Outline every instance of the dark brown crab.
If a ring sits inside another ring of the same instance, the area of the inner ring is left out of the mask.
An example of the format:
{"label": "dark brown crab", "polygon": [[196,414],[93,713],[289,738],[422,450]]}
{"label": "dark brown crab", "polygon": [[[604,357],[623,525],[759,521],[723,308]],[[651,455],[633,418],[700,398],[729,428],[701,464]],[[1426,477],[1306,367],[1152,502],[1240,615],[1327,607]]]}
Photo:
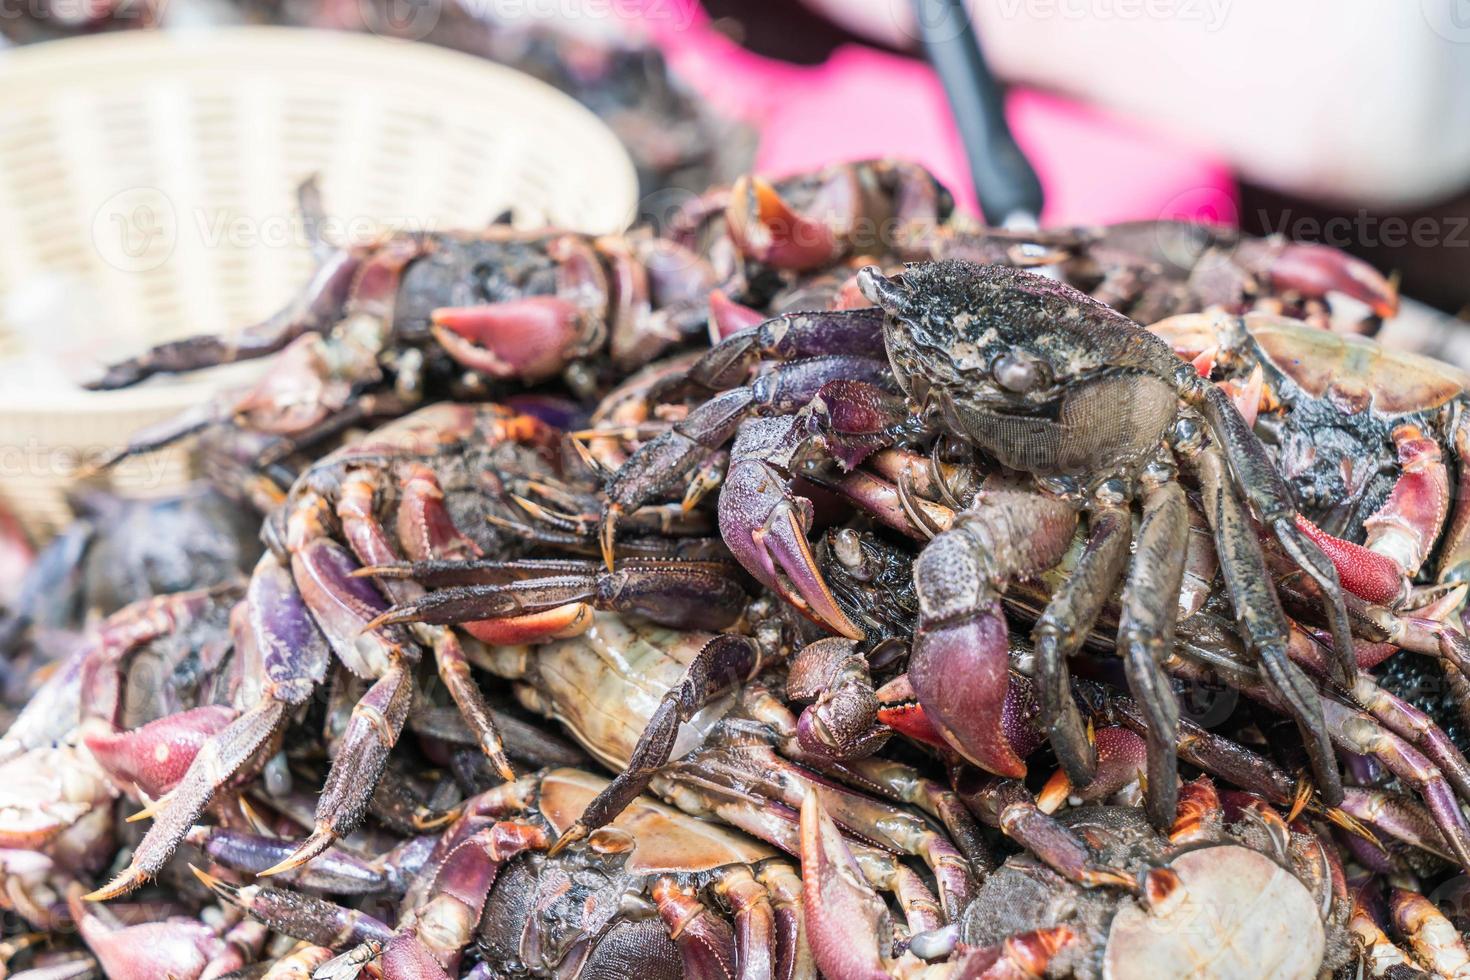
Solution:
{"label": "dark brown crab", "polygon": [[[1043,493],[1027,486],[982,493],[925,549],[914,569],[921,609],[910,678],[932,721],[956,750],[991,771],[1015,775],[1025,770],[996,727],[1005,695],[1006,627],[999,600],[1007,580],[1044,571],[1065,554],[1081,512],[1088,512],[1089,546],[1036,628],[1042,712],[1058,755],[1080,782],[1092,773],[1092,751],[1068,692],[1066,663],[1129,561],[1132,501],[1142,500],[1144,517],[1130,568],[1119,643],[1133,688],[1152,715],[1161,759],[1172,743],[1177,714],[1158,663],[1172,645],[1175,603],[1184,569],[1188,506],[1175,476],[1175,453],[1198,472],[1231,597],[1269,681],[1302,729],[1325,798],[1340,798],[1340,783],[1312,686],[1286,656],[1287,628],[1243,494],[1288,555],[1319,584],[1337,651],[1351,651],[1350,631],[1335,568],[1296,523],[1289,491],[1227,395],[1135,323],[1067,285],[1013,268],[944,262],[911,266],[891,279],[872,267],[860,273],[859,284],[876,309],[784,315],[720,343],[690,370],[690,383],[721,392],[664,435],[641,448],[607,484],[604,545],[617,514],[670,491],[703,458],[740,430],[718,505],[722,534],[734,554],[758,580],[845,636],[862,635],[833,601],[805,542],[813,505],[790,486],[826,454],[848,467],[916,423],[934,423],[1004,465],[1042,481]],[[1161,824],[1172,811],[1172,779],[1161,779],[1149,807]],[[763,358],[784,361],[746,387],[737,387]],[[890,374],[907,397],[913,416],[883,390]],[[1334,677],[1351,683],[1351,655],[1339,652]]]}

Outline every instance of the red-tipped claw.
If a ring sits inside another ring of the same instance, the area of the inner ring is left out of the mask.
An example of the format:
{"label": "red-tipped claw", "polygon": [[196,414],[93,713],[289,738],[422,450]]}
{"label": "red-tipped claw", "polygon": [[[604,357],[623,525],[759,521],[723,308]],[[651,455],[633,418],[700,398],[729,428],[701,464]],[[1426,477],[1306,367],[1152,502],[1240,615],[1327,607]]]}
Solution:
{"label": "red-tipped claw", "polygon": [[1386,319],[1396,314],[1399,302],[1398,291],[1394,284],[1371,265],[1330,246],[1293,242],[1280,247],[1271,259],[1265,273],[1276,287],[1295,290],[1306,295],[1320,297],[1330,292],[1339,292],[1368,305],[1377,316]]}
{"label": "red-tipped claw", "polygon": [[734,334],[758,325],[767,319],[766,314],[734,301],[722,290],[716,289],[710,292],[708,301],[710,315],[709,324],[712,343],[716,344]]}
{"label": "red-tipped claw", "polygon": [[539,296],[469,307],[439,308],[431,313],[434,336],[455,361],[477,371],[482,371],[495,377],[534,381],[557,375],[571,359],[582,334],[581,311],[572,302],[555,296]]}
{"label": "red-tipped claw", "polygon": [[864,639],[864,632],[841,610],[816,564],[805,534],[812,524],[812,502],[788,492],[783,479],[765,463],[744,460],[732,466],[719,499],[718,511],[721,535],[735,557],[750,574],[812,620],[850,639]]}
{"label": "red-tipped claw", "polygon": [[807,931],[814,959],[823,976],[853,980],[889,980],[890,974],[884,963],[881,943],[890,926],[886,905],[868,885],[831,817],[825,812],[815,792],[808,792],[801,809],[800,829],[804,907]]}
{"label": "red-tipped claw", "polygon": [[131,731],[91,732],[84,736],[85,745],[111,778],[124,785],[133,784],[147,797],[156,800],[172,790],[184,776],[200,748],[208,738],[224,728],[237,717],[238,712],[228,706],[204,706],[159,719]]}
{"label": "red-tipped claw", "polygon": [[731,239],[743,254],[758,261],[778,268],[802,271],[828,265],[841,253],[842,246],[832,228],[822,221],[803,214],[794,209],[770,183],[757,176],[741,177],[733,186],[726,214]]}
{"label": "red-tipped claw", "polygon": [[1008,690],[1009,642],[1006,623],[999,600],[989,600],[973,613],[956,620],[922,628],[916,638],[909,665],[909,680],[930,724],[948,744],[975,765],[996,774],[1014,778],[1024,777],[1027,768],[1005,734],[1003,719]]}
{"label": "red-tipped claw", "polygon": [[1330,535],[1318,528],[1304,516],[1296,515],[1297,526],[1319,546],[1337,570],[1343,588],[1364,600],[1379,604],[1396,604],[1406,596],[1406,581],[1403,569],[1390,558],[1359,545]]}

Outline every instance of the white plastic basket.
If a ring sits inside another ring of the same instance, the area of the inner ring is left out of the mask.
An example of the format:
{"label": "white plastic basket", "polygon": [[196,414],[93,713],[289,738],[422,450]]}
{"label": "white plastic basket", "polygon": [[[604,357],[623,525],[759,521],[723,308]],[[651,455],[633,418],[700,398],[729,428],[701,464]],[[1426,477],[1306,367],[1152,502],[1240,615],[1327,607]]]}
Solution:
{"label": "white plastic basket", "polygon": [[[530,77],[466,55],[373,36],[279,28],[235,29],[121,34],[44,44],[0,55],[0,492],[0,496],[37,534],[45,534],[70,517],[63,495],[79,462],[123,441],[140,426],[167,417],[260,369],[250,365],[147,383],[126,392],[88,393],[71,381],[100,364],[166,339],[245,326],[275,311],[302,286],[312,267],[295,208],[295,187],[317,173],[337,237],[356,237],[386,227],[477,227],[509,209],[520,224],[550,223],[593,232],[618,231],[635,211],[636,181],[632,164],[611,132],[577,103]],[[171,451],[131,460],[110,474],[114,485],[127,492],[164,493],[189,479],[187,454]]]}

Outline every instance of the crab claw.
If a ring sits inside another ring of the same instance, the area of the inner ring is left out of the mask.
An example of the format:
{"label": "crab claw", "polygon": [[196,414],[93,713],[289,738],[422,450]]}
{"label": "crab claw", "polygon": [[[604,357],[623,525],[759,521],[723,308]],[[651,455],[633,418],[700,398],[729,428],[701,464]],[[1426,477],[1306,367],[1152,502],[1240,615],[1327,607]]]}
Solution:
{"label": "crab claw", "polygon": [[432,329],[436,339],[457,363],[498,378],[514,378],[525,381],[537,381],[556,375],[565,367],[583,332],[582,313],[574,303],[556,296],[537,296],[475,306],[438,308],[431,312]]}
{"label": "crab claw", "polygon": [[1396,314],[1399,302],[1398,291],[1394,284],[1371,265],[1330,246],[1293,242],[1278,246],[1267,239],[1258,244],[1273,251],[1263,271],[1276,287],[1295,290],[1306,295],[1320,297],[1331,291],[1342,293],[1369,306],[1377,317],[1386,319]]}
{"label": "crab claw", "polygon": [[813,519],[813,504],[805,498],[793,495],[786,487],[786,482],[772,467],[752,459],[735,463],[727,475],[718,503],[719,525],[723,539],[737,560],[751,575],[813,621],[853,640],[863,639],[865,634],[840,608],[818,568],[806,536]]}
{"label": "crab claw", "polygon": [[204,923],[180,918],[121,927],[108,922],[94,912],[83,898],[81,885],[73,885],[67,896],[68,907],[82,939],[97,958],[106,976],[123,980],[152,980],[163,977],[194,978],[223,975],[239,965],[239,951],[231,951],[228,944]]}
{"label": "crab claw", "polygon": [[798,742],[808,751],[834,759],[860,758],[876,751],[888,734],[875,726],[880,703],[874,693],[866,659],[853,640],[831,637],[807,645],[791,660],[787,680],[787,698],[799,702],[814,702],[802,711],[797,724]]}
{"label": "crab claw", "polygon": [[716,344],[737,333],[765,322],[768,318],[766,314],[732,300],[723,290],[717,289],[711,291],[708,298],[709,310],[709,324],[711,339]]}
{"label": "crab claw", "polygon": [[1005,734],[1003,718],[1008,689],[1009,641],[1007,626],[999,600],[990,600],[968,616],[921,628],[916,638],[908,669],[909,680],[928,721],[949,745],[974,764],[991,773],[1014,778],[1025,777],[1026,767]]}
{"label": "crab claw", "polygon": [[124,785],[133,784],[148,798],[156,800],[172,790],[183,777],[203,743],[235,719],[238,712],[228,706],[203,706],[156,720],[131,731],[90,732],[84,736],[85,745],[110,777]]}
{"label": "crab claw", "polygon": [[828,265],[840,255],[842,246],[832,228],[827,223],[796,211],[770,183],[758,176],[741,177],[733,186],[726,216],[731,238],[739,250],[748,257],[777,268],[802,271]]}
{"label": "crab claw", "polygon": [[847,980],[890,980],[882,955],[881,938],[892,929],[886,905],[868,885],[835,824],[819,802],[816,792],[808,791],[801,809],[800,834],[805,922],[813,956],[822,975]]}
{"label": "crab claw", "polygon": [[1298,528],[1318,545],[1337,570],[1343,589],[1369,602],[1394,606],[1401,605],[1407,594],[1407,580],[1403,568],[1390,557],[1349,541],[1335,537],[1323,531],[1299,513],[1296,518]]}

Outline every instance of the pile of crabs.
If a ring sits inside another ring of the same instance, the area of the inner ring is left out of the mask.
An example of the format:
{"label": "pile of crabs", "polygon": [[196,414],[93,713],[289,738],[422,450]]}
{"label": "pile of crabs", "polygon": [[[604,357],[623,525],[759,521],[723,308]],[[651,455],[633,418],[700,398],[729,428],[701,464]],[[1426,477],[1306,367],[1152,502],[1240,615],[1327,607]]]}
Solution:
{"label": "pile of crabs", "polygon": [[[287,310],[239,334],[169,343],[106,371],[100,389],[251,358],[271,359],[259,380],[140,435],[119,457],[191,436],[218,486],[257,510],[263,548],[253,568],[123,606],[55,662],[38,656],[25,704],[0,743],[0,902],[10,914],[2,954],[12,977],[806,978],[1470,976],[1460,905],[1470,864],[1470,769],[1460,731],[1470,712],[1470,649],[1460,624],[1470,576],[1468,376],[1356,335],[1396,309],[1392,284],[1336,250],[1167,221],[1021,234],[967,222],[927,171],[898,161],[865,161],[772,182],[753,176],[694,200],[664,227],[605,237],[503,226],[319,246],[318,272]],[[305,187],[306,227],[322,227],[320,201]]]}

